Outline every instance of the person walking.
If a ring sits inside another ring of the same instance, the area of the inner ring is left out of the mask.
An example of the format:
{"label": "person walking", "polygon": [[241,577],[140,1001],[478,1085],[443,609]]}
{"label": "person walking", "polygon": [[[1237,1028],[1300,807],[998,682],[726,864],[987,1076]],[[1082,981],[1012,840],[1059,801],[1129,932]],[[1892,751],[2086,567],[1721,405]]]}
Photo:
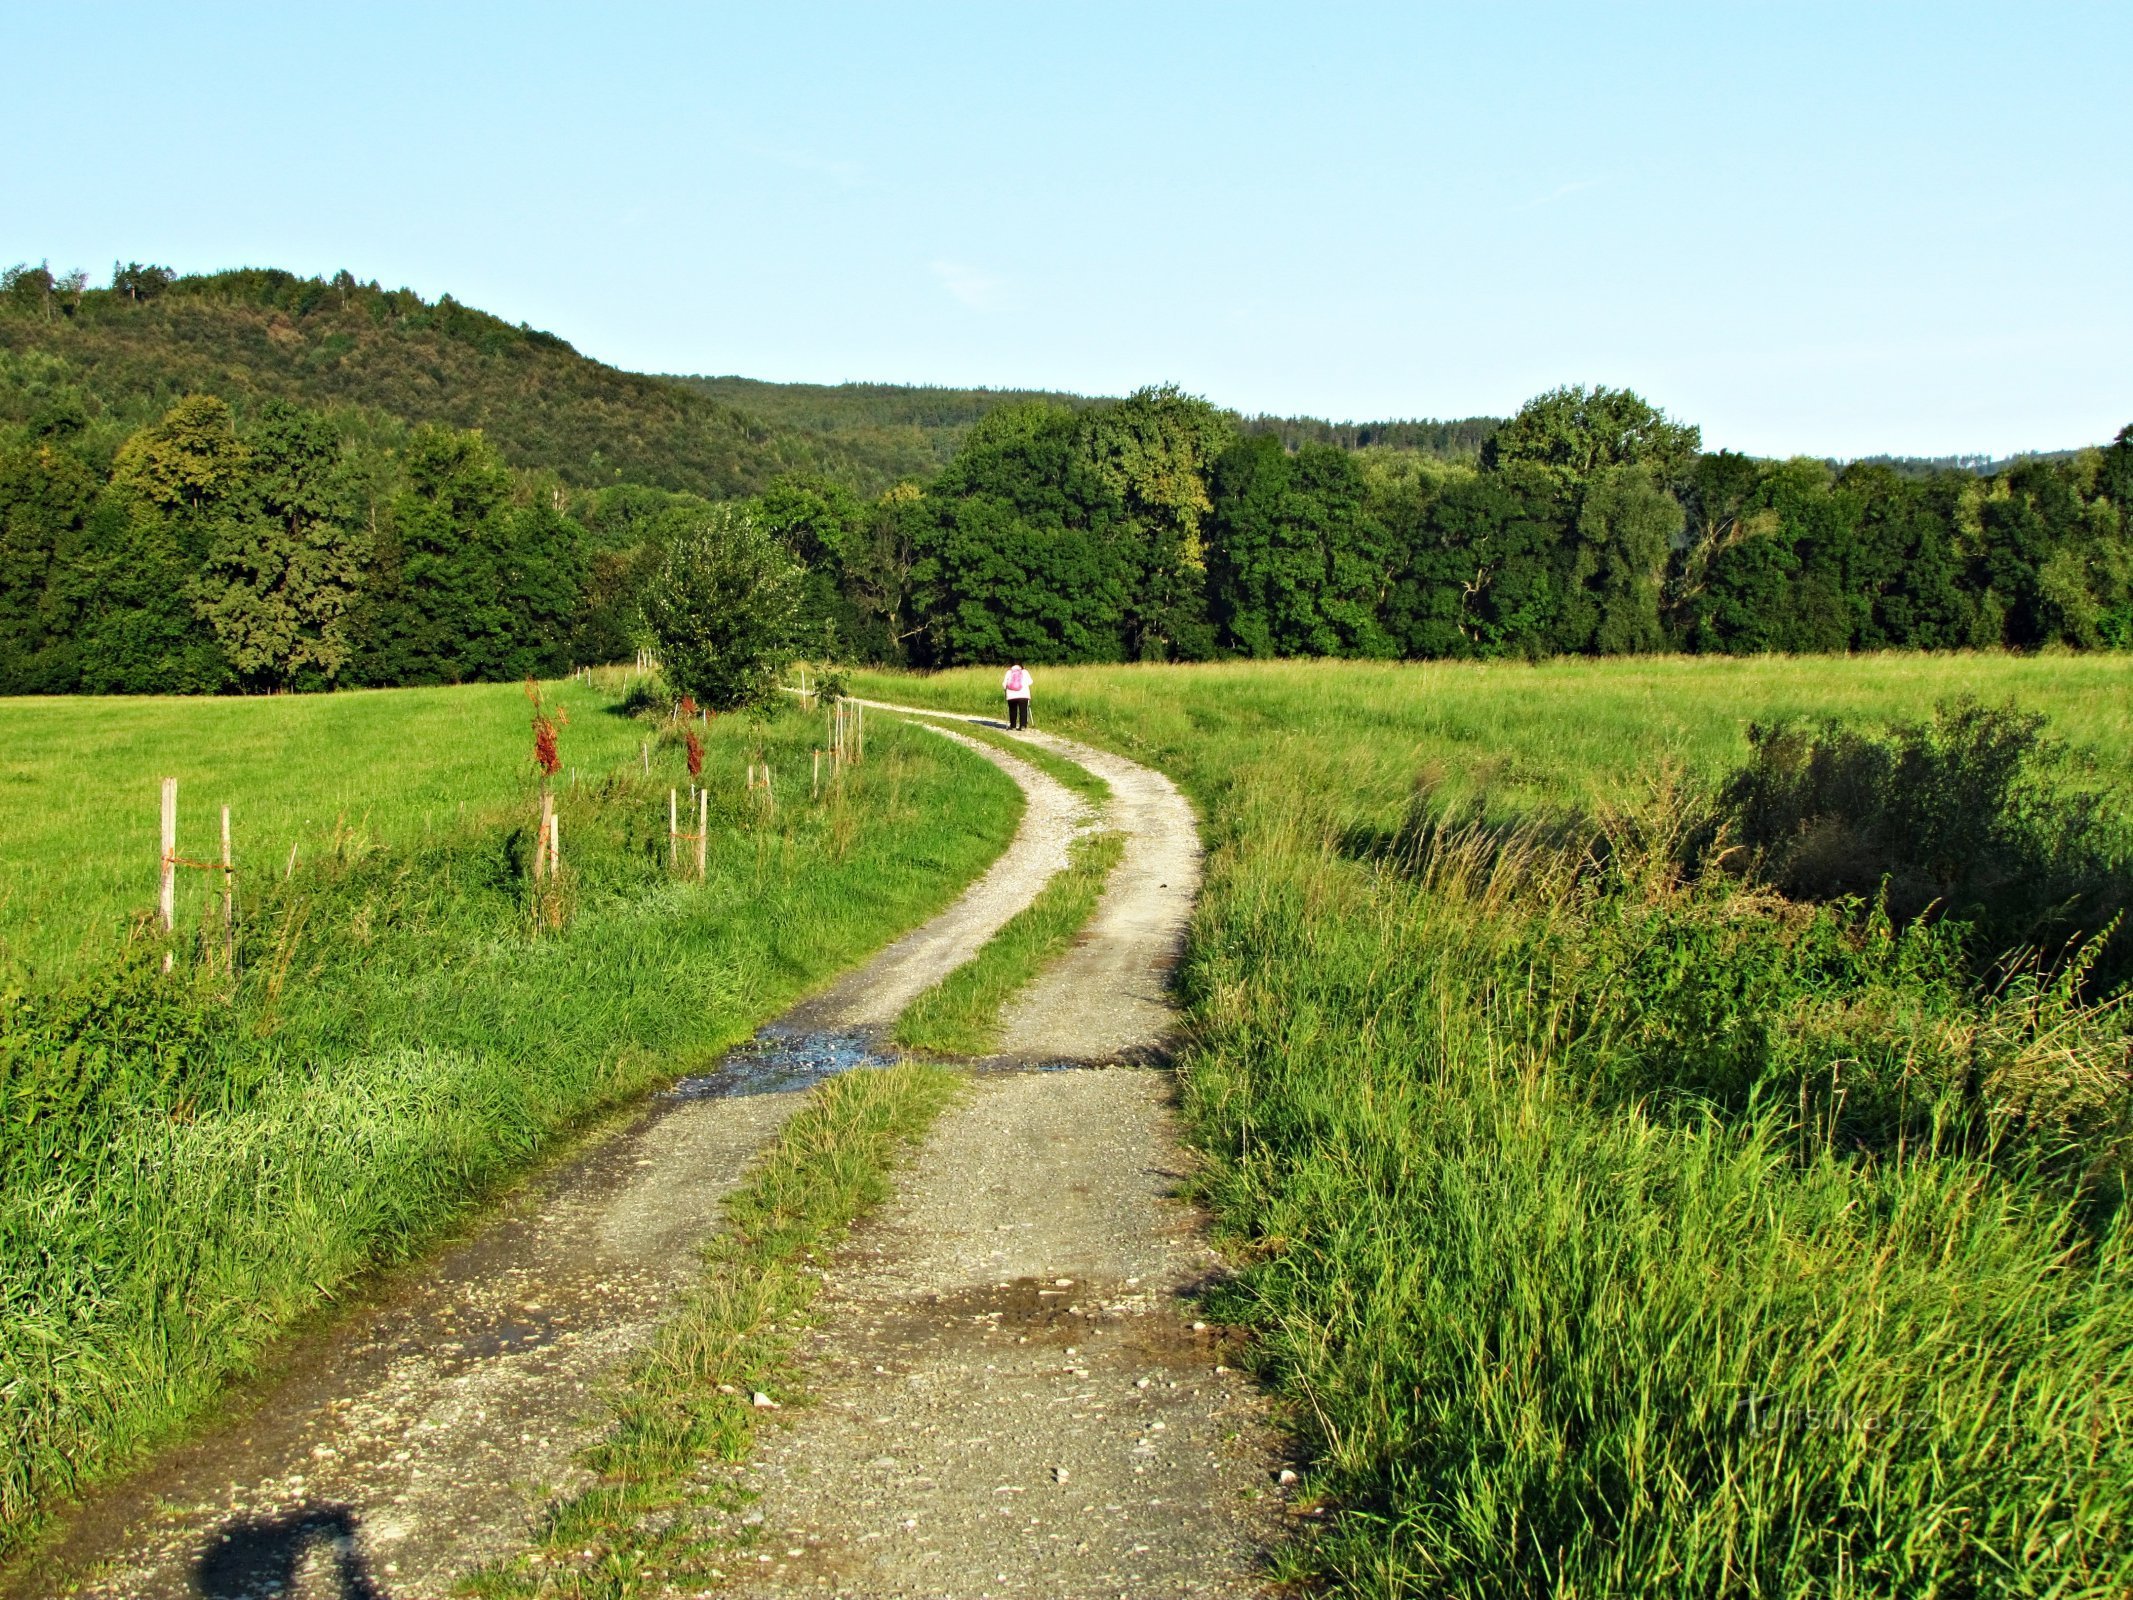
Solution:
{"label": "person walking", "polygon": [[1005,675],[1003,685],[1007,707],[1010,730],[1027,730],[1030,724],[1030,707],[1033,677],[1019,662],[1011,666]]}

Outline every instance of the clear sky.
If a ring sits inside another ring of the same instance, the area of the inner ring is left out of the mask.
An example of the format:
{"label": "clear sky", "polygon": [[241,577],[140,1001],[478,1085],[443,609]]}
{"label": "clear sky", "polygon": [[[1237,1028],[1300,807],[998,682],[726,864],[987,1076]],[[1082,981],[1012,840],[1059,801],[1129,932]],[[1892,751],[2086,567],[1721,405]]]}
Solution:
{"label": "clear sky", "polygon": [[87,267],[100,283],[117,256],[195,271],[249,263],[381,279],[553,330],[597,358],[643,370],[1121,391],[1166,380],[1236,408],[1356,418],[1501,413],[1558,382],[1625,383],[1705,431],[1706,442],[1768,454],[1995,453],[2104,440],[2133,418],[2133,4],[1553,5],[806,5],[10,4],[0,11],[10,148],[0,167],[0,258]]}

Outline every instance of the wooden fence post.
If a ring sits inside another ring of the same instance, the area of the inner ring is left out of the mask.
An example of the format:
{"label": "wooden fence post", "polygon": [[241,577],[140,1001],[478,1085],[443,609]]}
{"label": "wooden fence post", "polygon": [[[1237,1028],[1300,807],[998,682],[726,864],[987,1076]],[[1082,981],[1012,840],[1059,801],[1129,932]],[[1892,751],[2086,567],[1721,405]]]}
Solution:
{"label": "wooden fence post", "polygon": [[698,797],[697,864],[699,879],[703,880],[707,874],[708,806],[708,788],[700,792]]}
{"label": "wooden fence post", "polygon": [[678,794],[676,788],[670,787],[669,822],[669,866],[670,872],[678,865]]}
{"label": "wooden fence post", "polygon": [[548,836],[549,870],[551,876],[558,876],[560,871],[559,817],[551,810],[548,821]]}
{"label": "wooden fence post", "polygon": [[[161,805],[161,830],[162,846],[159,891],[159,919],[166,936],[174,931],[175,915],[177,779],[165,778],[162,782]],[[162,968],[166,974],[174,970],[175,950],[165,949]]]}
{"label": "wooden fence post", "polygon": [[166,935],[174,931],[177,815],[177,778],[163,778],[161,788],[161,857],[159,895],[159,920]]}
{"label": "wooden fence post", "polygon": [[230,808],[226,805],[221,808],[221,827],[223,891],[223,913],[225,956],[227,969],[233,976],[235,971],[234,950],[234,879]]}

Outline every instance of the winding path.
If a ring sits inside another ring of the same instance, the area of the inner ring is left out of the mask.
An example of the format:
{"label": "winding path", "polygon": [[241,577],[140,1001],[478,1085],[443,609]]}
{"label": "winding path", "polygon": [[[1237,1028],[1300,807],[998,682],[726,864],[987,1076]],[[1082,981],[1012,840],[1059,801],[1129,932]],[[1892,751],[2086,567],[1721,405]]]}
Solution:
{"label": "winding path", "polygon": [[[1187,1210],[1167,1196],[1179,1176],[1165,1073],[988,1072],[940,1123],[882,1216],[858,1231],[831,1283],[807,1357],[823,1402],[764,1435],[747,1477],[763,1497],[742,1537],[761,1541],[737,1591],[888,1595],[1257,1594],[1256,1554],[1272,1535],[1271,1446],[1254,1394],[1188,1326],[1177,1295],[1215,1266]],[[598,1427],[597,1383],[650,1333],[687,1281],[723,1197],[812,1082],[975,951],[1061,868],[1087,808],[1057,780],[987,744],[935,728],[1010,773],[1028,801],[1011,847],[954,905],[773,1025],[743,1080],[758,1092],[673,1092],[531,1181],[492,1221],[375,1300],[291,1347],[236,1415],[90,1502],[37,1562],[0,1585],[8,1596],[429,1599],[521,1541],[540,1492],[574,1482],[573,1456]],[[1009,1063],[1155,1061],[1174,1019],[1165,989],[1198,881],[1199,850],[1189,806],[1159,774],[1061,739],[1028,736],[1107,778],[1127,847],[1082,941],[1024,993],[1003,1021]]]}

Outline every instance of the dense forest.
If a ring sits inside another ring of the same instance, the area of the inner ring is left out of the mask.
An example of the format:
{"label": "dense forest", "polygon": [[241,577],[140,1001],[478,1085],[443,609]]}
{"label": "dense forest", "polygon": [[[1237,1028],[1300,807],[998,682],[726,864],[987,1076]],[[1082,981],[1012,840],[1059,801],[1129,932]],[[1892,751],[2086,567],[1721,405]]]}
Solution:
{"label": "dense forest", "polygon": [[811,441],[825,458],[849,463],[848,469],[828,476],[863,493],[875,493],[895,482],[928,479],[952,458],[970,428],[985,414],[1008,404],[1044,403],[1076,409],[1102,401],[1065,392],[1003,389],[972,389],[856,382],[833,385],[770,382],[736,376],[679,377],[674,380],[784,432]]}
{"label": "dense forest", "polygon": [[1977,471],[1900,462],[1772,461],[1701,449],[1700,433],[1622,390],[1562,389],[1503,422],[1360,424],[1240,417],[1165,387],[1114,400],[856,385],[829,387],[637,378],[583,359],[553,337],[376,285],[253,271],[182,280],[156,268],[122,267],[105,290],[19,268],[0,287],[0,693],[256,691],[518,677],[630,653],[644,585],[677,535],[733,505],[775,536],[805,569],[800,647],[841,657],[922,665],[1294,655],[1490,657],[1673,650],[1735,652],[1980,647],[2133,648],[2133,431],[2108,446]]}

